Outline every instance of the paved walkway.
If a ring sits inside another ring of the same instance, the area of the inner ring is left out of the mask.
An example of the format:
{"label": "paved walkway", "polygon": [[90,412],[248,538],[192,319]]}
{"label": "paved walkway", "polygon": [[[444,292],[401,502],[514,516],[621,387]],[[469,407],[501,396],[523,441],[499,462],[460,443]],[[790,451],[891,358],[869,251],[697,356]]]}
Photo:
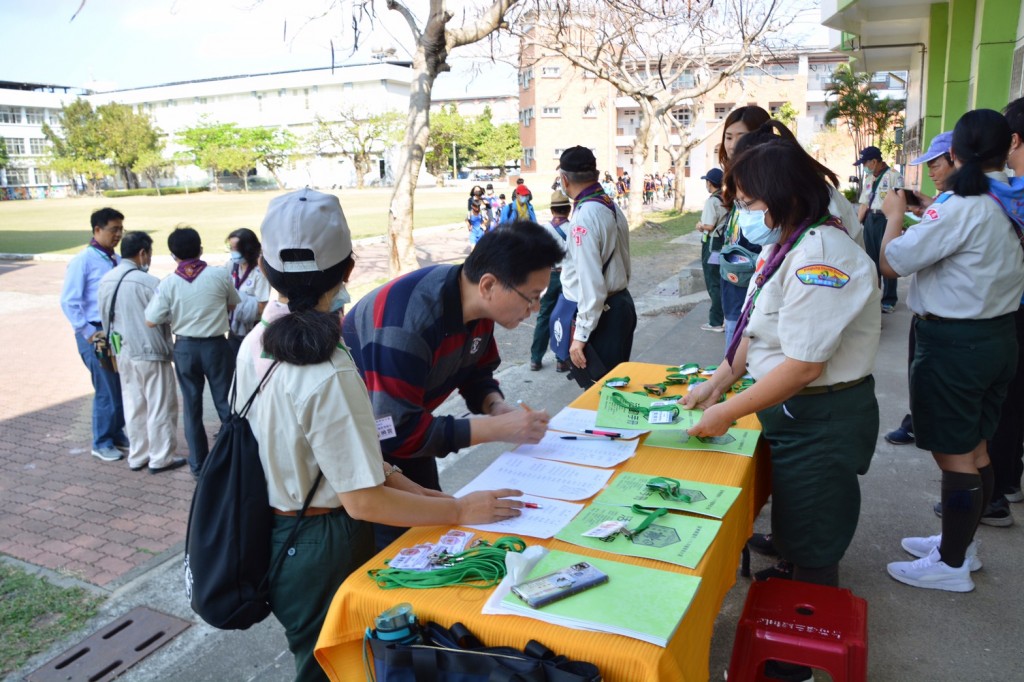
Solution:
{"label": "paved walkway", "polygon": [[[78,355],[70,327],[60,310],[59,299],[66,262],[48,261],[0,261],[0,370],[5,388],[0,394],[0,522],[0,553],[107,589],[118,585],[183,541],[194,483],[186,468],[153,476],[146,471],[130,472],[125,460],[111,464],[91,456],[91,405],[93,392],[89,376]],[[417,250],[422,263],[459,261],[469,252],[464,228],[451,226],[417,231]],[[388,276],[384,239],[363,240],[356,248],[357,266],[350,286],[362,292]],[[204,412],[211,439],[219,424],[209,399]],[[153,273],[161,277],[173,270],[169,258],[154,263]],[[179,429],[179,454],[188,454],[183,432]]]}

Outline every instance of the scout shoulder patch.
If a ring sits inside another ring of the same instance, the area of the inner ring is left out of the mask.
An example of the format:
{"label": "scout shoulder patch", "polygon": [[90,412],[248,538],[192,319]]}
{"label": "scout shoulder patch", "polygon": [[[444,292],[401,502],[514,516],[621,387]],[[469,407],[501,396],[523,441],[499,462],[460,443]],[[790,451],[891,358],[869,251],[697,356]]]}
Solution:
{"label": "scout shoulder patch", "polygon": [[574,241],[577,245],[581,245],[582,239],[588,232],[587,228],[581,225],[575,225],[572,229],[572,236]]}
{"label": "scout shoulder patch", "polygon": [[823,264],[813,264],[815,265],[804,266],[796,271],[796,276],[803,284],[808,285],[822,286],[839,289],[846,285],[850,279],[849,275],[831,266]]}

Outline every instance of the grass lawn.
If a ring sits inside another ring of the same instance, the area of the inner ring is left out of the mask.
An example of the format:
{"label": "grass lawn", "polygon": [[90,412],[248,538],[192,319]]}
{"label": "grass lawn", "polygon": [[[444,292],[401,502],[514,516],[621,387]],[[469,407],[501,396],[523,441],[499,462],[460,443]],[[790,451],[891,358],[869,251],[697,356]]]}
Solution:
{"label": "grass lawn", "polygon": [[97,612],[102,599],[90,595],[81,588],[62,588],[11,566],[0,564],[0,676],[4,676],[18,669],[32,656],[44,650],[60,638],[78,629]]}
{"label": "grass lawn", "polygon": [[[161,197],[79,198],[0,202],[0,253],[75,253],[90,239],[89,214],[98,208],[110,206],[124,213],[126,229],[146,230],[154,239],[154,254],[167,255],[166,237],[178,224],[194,226],[201,233],[206,251],[221,249],[227,234],[238,227],[248,227],[257,232],[270,200],[282,192],[204,192],[195,194]],[[386,229],[391,189],[366,189],[335,192],[339,197],[354,238],[382,235]],[[469,186],[425,188],[418,191],[416,197],[416,228],[459,222],[465,217]]]}
{"label": "grass lawn", "polygon": [[665,248],[665,243],[674,238],[693,232],[700,217],[700,212],[685,212],[681,213],[673,210],[667,210],[644,215],[647,224],[631,233],[630,246],[631,256],[635,258],[654,255]]}

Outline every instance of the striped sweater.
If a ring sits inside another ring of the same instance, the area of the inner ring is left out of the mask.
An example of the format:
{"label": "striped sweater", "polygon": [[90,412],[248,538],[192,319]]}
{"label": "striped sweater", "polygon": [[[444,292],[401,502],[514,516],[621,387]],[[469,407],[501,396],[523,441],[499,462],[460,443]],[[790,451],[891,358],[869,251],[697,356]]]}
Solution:
{"label": "striped sweater", "polygon": [[500,390],[492,374],[501,362],[493,336],[494,322],[488,319],[464,323],[460,287],[462,266],[438,265],[421,269],[389,282],[361,299],[344,317],[343,337],[366,384],[377,420],[391,418],[396,435],[381,441],[382,452],[387,456],[402,458],[434,456],[441,457],[470,445],[470,421],[449,416],[434,417],[431,413],[457,388],[472,413],[481,413],[484,396]]}

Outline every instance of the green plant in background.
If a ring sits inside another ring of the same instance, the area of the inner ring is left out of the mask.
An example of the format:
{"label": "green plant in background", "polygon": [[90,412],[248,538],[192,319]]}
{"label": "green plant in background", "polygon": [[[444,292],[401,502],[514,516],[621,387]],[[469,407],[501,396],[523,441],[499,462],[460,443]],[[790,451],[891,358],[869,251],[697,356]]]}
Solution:
{"label": "green plant in background", "polygon": [[854,72],[848,64],[842,64],[834,71],[831,82],[825,90],[829,103],[824,120],[827,125],[842,121],[851,134],[855,154],[865,147],[874,145],[889,151],[887,158],[892,159],[895,155],[893,128],[902,121],[905,104],[904,100],[879,98],[871,88],[872,74]]}
{"label": "green plant in background", "polygon": [[798,113],[793,104],[787,101],[780,106],[778,110],[772,117],[782,123],[795,134],[797,133],[796,122]]}
{"label": "green plant in background", "polygon": [[92,595],[82,588],[62,588],[11,566],[0,564],[0,676],[5,676],[20,668],[32,656],[44,650],[66,635],[79,629],[97,613],[103,599]]}

